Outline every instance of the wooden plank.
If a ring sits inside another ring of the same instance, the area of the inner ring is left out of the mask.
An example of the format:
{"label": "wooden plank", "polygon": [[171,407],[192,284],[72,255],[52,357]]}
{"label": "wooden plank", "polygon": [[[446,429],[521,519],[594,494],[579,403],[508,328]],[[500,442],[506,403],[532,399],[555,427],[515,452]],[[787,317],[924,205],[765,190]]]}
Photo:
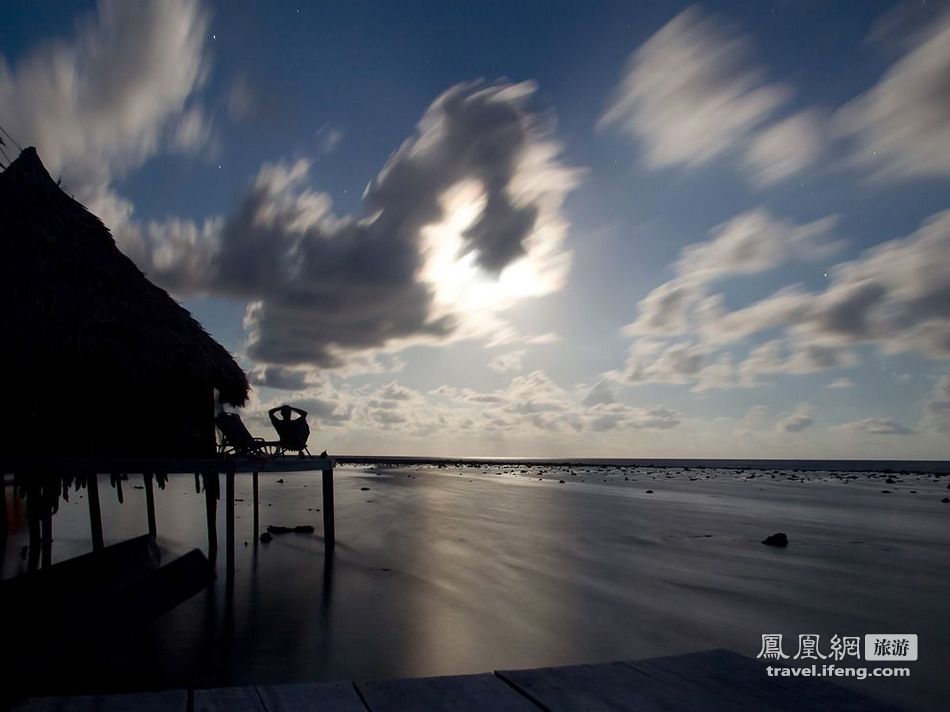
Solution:
{"label": "wooden plank", "polygon": [[265,712],[265,708],[255,687],[238,687],[195,690],[193,712]]}
{"label": "wooden plank", "polygon": [[322,470],[322,492],[323,500],[322,505],[323,511],[324,533],[324,543],[326,550],[331,551],[335,548],[335,526],[334,503],[333,480],[333,470],[331,468]]}
{"label": "wooden plank", "polygon": [[[692,679],[689,671],[695,667],[698,674],[705,676],[711,669],[718,680],[727,680],[729,688],[747,689],[750,684],[757,685],[762,681],[779,688],[790,699],[801,700],[806,697],[808,701],[797,703],[812,706],[819,704],[844,712],[894,712],[897,708],[884,704],[858,692],[821,678],[805,677],[790,678],[768,676],[765,669],[769,663],[752,659],[729,650],[720,649],[699,652],[665,658],[628,663],[636,667],[657,666],[659,661],[673,661]],[[822,661],[804,661],[804,665],[814,662],[820,666]],[[670,667],[664,663],[661,667]]]}
{"label": "wooden plank", "polygon": [[172,690],[168,691],[100,696],[86,696],[50,698],[34,698],[23,703],[15,708],[16,712],[127,712],[131,710],[138,712],[186,712],[188,699],[187,690]]}
{"label": "wooden plank", "polygon": [[501,712],[529,710],[536,711],[537,707],[498,678],[488,673],[483,674],[364,682],[355,683],[369,710],[376,712],[436,712],[485,712],[489,710]]}
{"label": "wooden plank", "polygon": [[295,684],[258,686],[257,690],[267,712],[296,712],[303,710],[318,712],[366,712],[366,708],[352,683]]}
{"label": "wooden plank", "polygon": [[794,712],[804,709],[824,711],[835,709],[818,699],[805,697],[797,690],[780,687],[771,683],[762,666],[739,664],[729,651],[716,650],[658,658],[626,663],[630,667],[677,691],[680,695],[701,699],[707,702],[709,707],[721,709],[768,709],[777,712]]}
{"label": "wooden plank", "polygon": [[622,663],[591,664],[523,670],[496,671],[496,675],[510,684],[522,694],[545,709],[556,710],[582,710],[594,712],[637,710],[643,712],[680,712],[718,709],[704,699],[685,695],[682,689],[659,682]]}

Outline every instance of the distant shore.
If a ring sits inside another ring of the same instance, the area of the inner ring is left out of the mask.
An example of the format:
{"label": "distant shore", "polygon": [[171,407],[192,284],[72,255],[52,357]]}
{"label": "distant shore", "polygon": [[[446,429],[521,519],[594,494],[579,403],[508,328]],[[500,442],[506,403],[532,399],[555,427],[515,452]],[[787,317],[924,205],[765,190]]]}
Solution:
{"label": "distant shore", "polygon": [[667,458],[597,458],[465,457],[391,456],[385,455],[332,455],[339,464],[354,464],[361,465],[387,463],[395,465],[495,466],[507,464],[561,467],[572,466],[678,468],[703,469],[825,471],[943,474],[950,474],[950,460],[899,460],[765,459]]}

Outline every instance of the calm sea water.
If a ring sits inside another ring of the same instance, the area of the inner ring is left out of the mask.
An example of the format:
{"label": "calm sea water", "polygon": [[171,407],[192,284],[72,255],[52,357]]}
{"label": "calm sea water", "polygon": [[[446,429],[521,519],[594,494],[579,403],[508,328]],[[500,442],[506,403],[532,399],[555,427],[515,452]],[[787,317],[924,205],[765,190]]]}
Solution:
{"label": "calm sea water", "polygon": [[[237,562],[233,588],[228,589],[220,560],[218,582],[145,628],[100,641],[77,658],[21,683],[41,693],[417,676],[639,658],[725,646],[754,658],[764,633],[783,633],[789,642],[802,633],[854,635],[876,632],[917,632],[922,653],[909,680],[850,681],[852,687],[912,708],[941,710],[949,694],[944,665],[950,646],[950,622],[945,612],[950,591],[950,505],[941,503],[949,478],[923,473],[919,463],[890,463],[898,482],[884,486],[881,473],[805,472],[799,463],[780,473],[711,469],[677,469],[533,465],[515,466],[348,468],[337,469],[337,546],[332,562],[325,558],[320,532],[320,474],[261,475],[261,526],[314,524],[317,535],[286,535],[261,545],[252,531],[250,477],[237,478]],[[194,547],[206,548],[204,496],[195,493],[193,477],[182,475],[156,494],[159,541],[169,559]],[[125,484],[125,504],[118,505],[105,477],[100,484],[106,537],[113,542],[146,532],[144,495],[135,476]],[[89,551],[87,502],[76,494],[54,518],[54,560]],[[21,571],[26,522],[13,516],[15,528],[4,554],[4,577]],[[792,544],[784,551],[760,545],[761,538],[775,531],[787,531]]]}

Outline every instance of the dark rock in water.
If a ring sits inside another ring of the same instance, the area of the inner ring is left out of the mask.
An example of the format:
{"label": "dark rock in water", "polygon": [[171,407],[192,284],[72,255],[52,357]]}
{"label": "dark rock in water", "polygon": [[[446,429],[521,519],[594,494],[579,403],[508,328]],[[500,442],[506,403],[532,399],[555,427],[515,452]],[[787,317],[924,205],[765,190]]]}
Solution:
{"label": "dark rock in water", "polygon": [[891,491],[886,489],[882,490],[881,489],[881,493],[887,494],[891,493]]}
{"label": "dark rock in water", "polygon": [[361,491],[370,491],[370,488],[368,487],[361,487]]}
{"label": "dark rock in water", "polygon": [[273,537],[269,532],[263,532],[260,536],[259,538],[261,542],[266,543],[272,541]]}
{"label": "dark rock in water", "polygon": [[649,494],[653,494],[654,492],[651,488],[650,490],[646,490],[646,493]]}
{"label": "dark rock in water", "polygon": [[560,485],[565,483],[565,480],[559,480]]}
{"label": "dark rock in water", "polygon": [[788,539],[786,533],[780,532],[769,536],[761,542],[766,545],[778,547],[786,547],[788,544]]}
{"label": "dark rock in water", "polygon": [[284,483],[284,479],[282,477],[275,482],[282,484]]}
{"label": "dark rock in water", "polygon": [[886,478],[885,483],[890,484],[895,484],[898,482],[894,478],[889,476],[890,477]]}
{"label": "dark rock in water", "polygon": [[313,533],[315,528],[311,525],[300,525],[293,527],[271,525],[267,527],[267,531],[270,535],[293,533]]}
{"label": "dark rock in water", "polygon": [[950,498],[946,497],[945,497],[940,501],[943,503],[950,503]]}

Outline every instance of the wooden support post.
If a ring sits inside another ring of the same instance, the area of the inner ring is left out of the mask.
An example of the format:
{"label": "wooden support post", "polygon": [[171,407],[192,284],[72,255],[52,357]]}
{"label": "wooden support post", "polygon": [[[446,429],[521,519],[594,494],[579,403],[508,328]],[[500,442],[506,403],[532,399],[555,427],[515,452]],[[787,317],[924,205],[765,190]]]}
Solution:
{"label": "wooden support post", "polygon": [[0,471],[0,550],[4,549],[8,534],[8,521],[6,489],[6,474]]}
{"label": "wooden support post", "polygon": [[208,557],[213,564],[216,559],[217,549],[217,531],[216,526],[217,504],[217,473],[203,473],[202,477],[204,481],[207,524],[208,530]]}
{"label": "wooden support post", "polygon": [[323,514],[325,549],[331,553],[335,545],[334,497],[333,490],[333,468],[322,470]]}
{"label": "wooden support post", "polygon": [[234,484],[235,472],[232,464],[226,473],[226,571],[228,578],[233,577],[234,571],[234,558],[235,554],[234,547],[235,519]]}
{"label": "wooden support post", "polygon": [[91,536],[93,547],[93,551],[101,551],[104,547],[103,531],[98,486],[98,475],[95,473],[90,473],[87,477],[87,499],[90,521]]}
{"label": "wooden support post", "polygon": [[38,567],[41,544],[40,521],[40,487],[34,483],[30,483],[27,490],[27,513],[30,539],[28,561],[28,571],[35,571]]}
{"label": "wooden support post", "polygon": [[42,528],[42,567],[45,569],[51,567],[52,529],[52,500],[44,487],[43,507],[41,520]]}
{"label": "wooden support post", "polygon": [[253,497],[253,518],[254,540],[255,545],[257,544],[259,535],[259,511],[258,478],[258,472],[254,472],[252,477]]}
{"label": "wooden support post", "polygon": [[155,511],[154,493],[153,486],[153,473],[145,473],[143,477],[145,491],[147,512],[148,528],[149,534],[153,537],[157,537],[157,529]]}
{"label": "wooden support post", "polygon": [[8,521],[6,489],[6,474],[0,471],[0,574],[2,574],[5,561],[5,554],[8,535]]}

